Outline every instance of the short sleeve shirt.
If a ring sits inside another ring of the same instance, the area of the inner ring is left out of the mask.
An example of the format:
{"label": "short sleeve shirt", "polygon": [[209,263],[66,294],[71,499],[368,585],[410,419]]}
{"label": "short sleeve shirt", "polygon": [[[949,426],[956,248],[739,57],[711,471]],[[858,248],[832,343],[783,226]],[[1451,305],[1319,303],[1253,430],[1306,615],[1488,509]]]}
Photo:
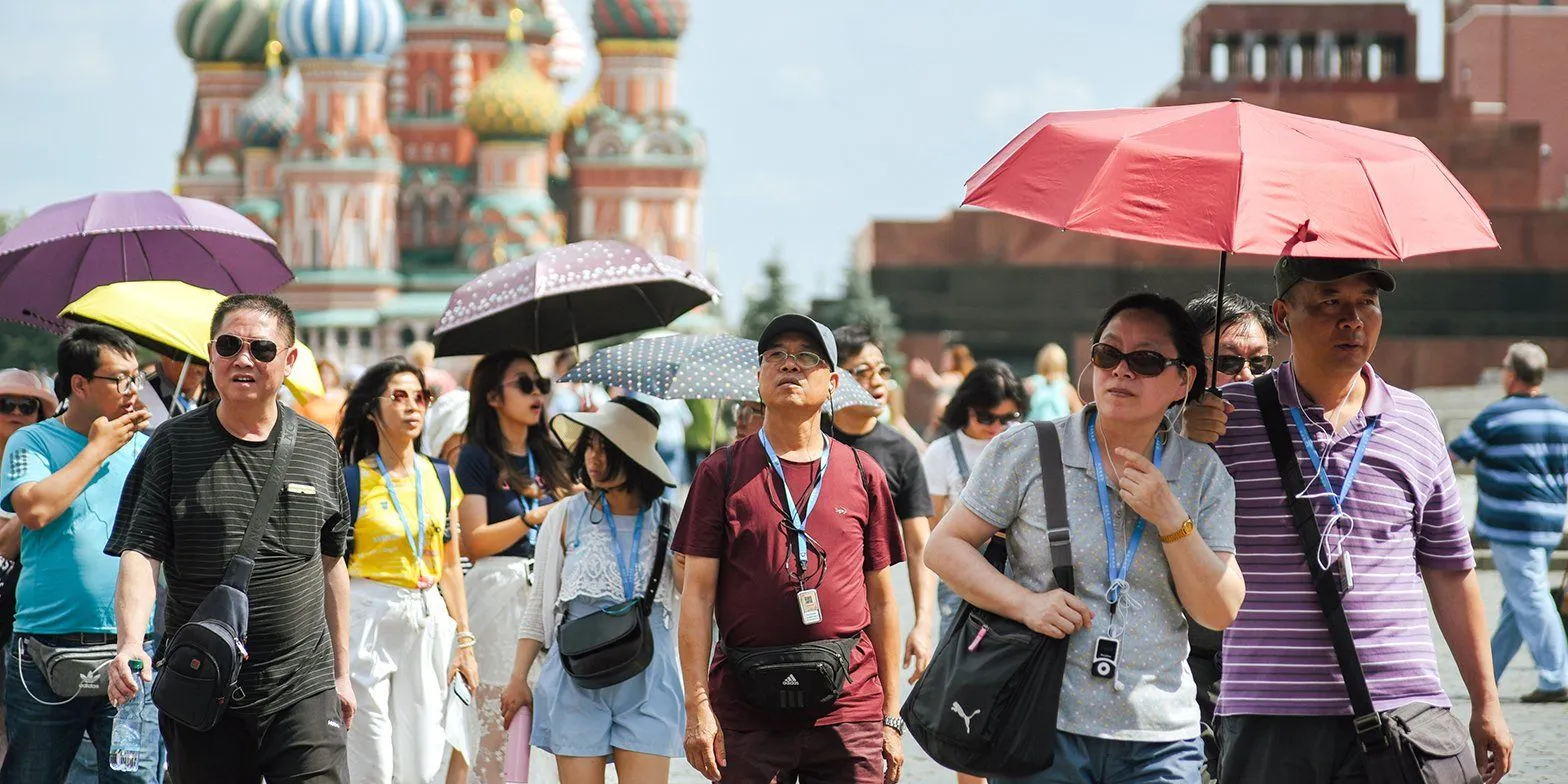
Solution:
{"label": "short sleeve shirt", "polygon": [[[923,457],[923,467],[930,495],[946,497],[949,505],[960,497],[965,485],[964,472],[958,461],[952,446],[954,440],[951,433],[938,438],[929,445]],[[960,432],[956,435],[967,465],[972,472],[988,442],[972,438]]]}
{"label": "short sleeve shirt", "polygon": [[[876,463],[837,441],[829,441],[831,451],[819,501],[806,523],[808,533],[827,554],[825,563],[814,554],[809,561],[807,587],[818,589],[823,621],[809,626],[802,624],[795,582],[785,560],[795,558],[793,538],[781,524],[787,517],[777,474],[771,469],[758,437],[752,436],[701,463],[675,535],[675,552],[720,560],[715,612],[721,640],[709,674],[714,712],[725,729],[748,731],[797,727],[802,721],[759,711],[744,700],[725,661],[724,647],[766,647],[861,635],[852,655],[848,689],[829,714],[803,720],[817,726],[881,720],[883,693],[870,640],[864,633],[871,623],[865,576],[904,560],[900,529],[884,474]],[[791,494],[802,505],[819,465],[781,461]]]}
{"label": "short sleeve shirt", "polygon": [[[461,489],[454,486],[450,503],[443,492],[435,467],[430,459],[420,455],[416,460],[420,475],[418,481],[412,476],[394,477],[389,484],[377,468],[374,457],[359,462],[359,487],[346,490],[359,493],[359,516],[352,527],[353,552],[349,568],[349,575],[410,589],[418,588],[421,574],[439,580],[444,563],[444,543],[450,542],[452,534],[448,521],[450,506],[461,501]],[[418,545],[419,521],[423,518],[425,533],[422,554],[423,572],[412,548]],[[421,486],[423,491],[424,514],[417,513]],[[396,492],[397,506],[392,503],[392,492]]]}
{"label": "short sleeve shirt", "polygon": [[[464,495],[479,495],[485,497],[487,510],[486,523],[492,524],[516,517],[533,507],[533,502],[506,486],[498,468],[488,452],[476,444],[464,444],[460,452],[456,469],[456,480]],[[531,531],[515,543],[495,555],[526,558],[534,558],[536,533]],[[530,463],[528,456],[507,455],[516,471],[527,473]],[[539,506],[551,503],[554,499],[547,496],[536,501]],[[536,483],[545,485],[536,478]]]}
{"label": "short sleeve shirt", "polygon": [[[1070,733],[1122,741],[1169,742],[1198,737],[1199,721],[1195,685],[1187,665],[1187,621],[1175,591],[1172,574],[1156,531],[1148,524],[1135,555],[1117,614],[1120,631],[1119,674],[1126,690],[1116,693],[1112,681],[1090,675],[1095,639],[1108,633],[1111,617],[1105,596],[1108,585],[1108,551],[1095,474],[1088,444],[1087,418],[1096,410],[1093,405],[1055,423],[1060,429],[1076,594],[1096,614],[1092,626],[1070,636],[1057,728]],[[959,501],[983,520],[1007,533],[1009,565],[1015,579],[1032,592],[1055,588],[1048,542],[1037,435],[1034,426],[1012,428],[989,443]],[[1234,485],[1212,450],[1178,436],[1167,435],[1160,467],[1177,499],[1193,520],[1197,532],[1216,553],[1234,551]],[[1111,492],[1112,516],[1119,557],[1124,555],[1137,516]]]}
{"label": "short sleeve shirt", "polygon": [[843,443],[859,449],[876,461],[883,470],[893,497],[895,511],[900,520],[932,516],[933,510],[920,453],[908,439],[889,425],[878,422],[870,432],[859,436],[840,434],[836,436]]}
{"label": "short sleeve shirt", "polygon": [[[82,492],[55,519],[41,529],[21,529],[21,562],[27,565],[18,578],[14,632],[35,634],[110,633],[117,631],[113,607],[119,561],[103,553],[132,463],[147,443],[147,436],[138,433],[101,465]],[[21,485],[42,481],[77,457],[88,444],[88,437],[66,426],[61,419],[50,419],[18,429],[7,442],[0,477],[0,510],[14,515],[12,493]]]}
{"label": "short sleeve shirt", "polygon": [[114,556],[130,549],[162,563],[167,586],[166,628],[173,630],[186,623],[198,605],[221,579],[227,564],[238,550],[275,457],[284,417],[299,419],[295,450],[284,475],[284,483],[263,532],[249,588],[250,613],[247,648],[250,656],[240,673],[241,696],[230,708],[254,715],[267,715],[333,687],[333,650],[326,621],[323,557],[343,557],[347,546],[348,526],[343,479],[337,449],[328,430],[280,406],[278,422],[265,442],[247,442],[233,436],[217,421],[216,406],[207,406],[167,422],[157,430],[130,474],[106,552]]}

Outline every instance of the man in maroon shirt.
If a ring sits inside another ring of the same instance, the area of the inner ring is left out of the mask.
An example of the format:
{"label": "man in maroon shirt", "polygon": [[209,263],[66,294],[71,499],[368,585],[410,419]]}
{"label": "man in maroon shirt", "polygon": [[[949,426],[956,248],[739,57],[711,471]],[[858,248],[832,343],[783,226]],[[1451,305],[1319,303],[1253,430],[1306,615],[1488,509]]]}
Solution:
{"label": "man in maroon shirt", "polygon": [[[773,320],[759,339],[759,388],[766,407],[762,431],[701,464],[690,491],[673,547],[686,561],[679,639],[688,715],[685,745],[688,761],[709,780],[735,784],[768,784],[774,780],[816,784],[877,784],[898,782],[902,761],[902,723],[898,718],[899,624],[890,567],[904,558],[898,521],[884,474],[874,461],[823,435],[819,411],[835,388],[836,345],[829,329],[803,316],[788,313]],[[731,660],[734,652],[841,640],[848,653],[848,676],[836,700],[823,708],[780,709],[754,703],[758,683]],[[712,626],[716,613],[721,645],[713,651]]]}

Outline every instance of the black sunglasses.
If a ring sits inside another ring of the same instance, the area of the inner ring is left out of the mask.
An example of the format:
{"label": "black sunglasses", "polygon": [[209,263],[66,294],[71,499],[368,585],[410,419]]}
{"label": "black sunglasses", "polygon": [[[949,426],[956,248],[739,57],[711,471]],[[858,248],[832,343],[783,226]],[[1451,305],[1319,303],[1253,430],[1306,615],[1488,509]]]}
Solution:
{"label": "black sunglasses", "polygon": [[1021,412],[1016,411],[1006,414],[1001,415],[993,414],[987,411],[976,410],[972,410],[973,415],[978,424],[984,426],[988,426],[999,423],[1009,425],[1017,422],[1021,420],[1022,416]]}
{"label": "black sunglasses", "polygon": [[1116,348],[1105,343],[1096,343],[1091,347],[1090,357],[1094,365],[1105,370],[1113,370],[1125,361],[1132,372],[1140,376],[1153,377],[1161,375],[1167,367],[1184,365],[1181,360],[1168,358],[1158,352],[1150,350],[1142,350],[1125,353]]}
{"label": "black sunglasses", "polygon": [[243,349],[248,350],[251,356],[256,362],[264,364],[269,363],[278,357],[279,347],[275,341],[265,339],[247,340],[231,334],[222,334],[213,340],[214,349],[219,356],[225,358],[232,358],[237,356]]}
{"label": "black sunglasses", "polygon": [[549,379],[541,377],[537,378],[526,375],[519,375],[511,382],[522,394],[529,395],[535,394],[546,395],[550,393],[551,383]]}
{"label": "black sunglasses", "polygon": [[25,416],[35,415],[39,409],[39,402],[31,398],[12,399],[8,398],[0,398],[0,414],[7,414],[18,413]]}
{"label": "black sunglasses", "polygon": [[1214,360],[1215,367],[1219,373],[1232,376],[1239,375],[1244,366],[1249,367],[1253,375],[1261,375],[1270,370],[1274,362],[1274,357],[1265,354],[1249,358],[1242,357],[1238,355],[1222,355]]}

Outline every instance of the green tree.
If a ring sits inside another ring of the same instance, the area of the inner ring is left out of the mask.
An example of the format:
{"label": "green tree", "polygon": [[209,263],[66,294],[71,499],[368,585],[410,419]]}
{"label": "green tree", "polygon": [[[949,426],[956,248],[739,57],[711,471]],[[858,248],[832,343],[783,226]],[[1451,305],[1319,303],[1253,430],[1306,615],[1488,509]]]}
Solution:
{"label": "green tree", "polygon": [[[53,369],[57,340],[48,333],[32,327],[0,320],[0,367],[20,367],[26,369]],[[25,213],[0,213],[0,235],[4,235],[25,217]]]}
{"label": "green tree", "polygon": [[785,263],[776,249],[773,256],[762,265],[766,280],[764,289],[759,296],[748,297],[746,307],[741,324],[741,334],[746,337],[756,338],[772,319],[781,314],[800,311],[793,302],[791,287],[787,279]]}
{"label": "green tree", "polygon": [[888,351],[895,350],[902,335],[896,315],[887,297],[876,294],[869,273],[858,269],[852,262],[846,267],[844,294],[840,299],[818,300],[813,305],[813,318],[834,328],[851,324],[865,326],[876,341]]}

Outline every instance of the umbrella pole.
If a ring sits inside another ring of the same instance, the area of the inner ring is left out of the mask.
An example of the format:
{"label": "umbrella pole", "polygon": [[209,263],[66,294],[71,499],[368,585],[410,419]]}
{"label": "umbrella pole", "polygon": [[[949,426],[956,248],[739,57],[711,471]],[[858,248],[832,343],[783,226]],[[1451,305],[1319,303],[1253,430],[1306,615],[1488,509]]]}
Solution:
{"label": "umbrella pole", "polygon": [[716,442],[718,423],[722,410],[722,400],[717,400],[716,405],[712,419],[710,437],[710,454],[716,451]]}
{"label": "umbrella pole", "polygon": [[1223,301],[1228,255],[1228,251],[1222,251],[1220,260],[1216,293],[1216,313],[1214,325],[1214,338],[1213,347],[1209,364],[1210,375],[1208,391],[1219,397],[1219,390],[1217,386],[1217,361],[1220,354],[1221,326],[1224,322],[1223,315]]}
{"label": "umbrella pole", "polygon": [[191,363],[191,358],[188,354],[182,364],[180,373],[177,382],[172,391],[167,405],[171,413],[173,413],[188,370]]}

